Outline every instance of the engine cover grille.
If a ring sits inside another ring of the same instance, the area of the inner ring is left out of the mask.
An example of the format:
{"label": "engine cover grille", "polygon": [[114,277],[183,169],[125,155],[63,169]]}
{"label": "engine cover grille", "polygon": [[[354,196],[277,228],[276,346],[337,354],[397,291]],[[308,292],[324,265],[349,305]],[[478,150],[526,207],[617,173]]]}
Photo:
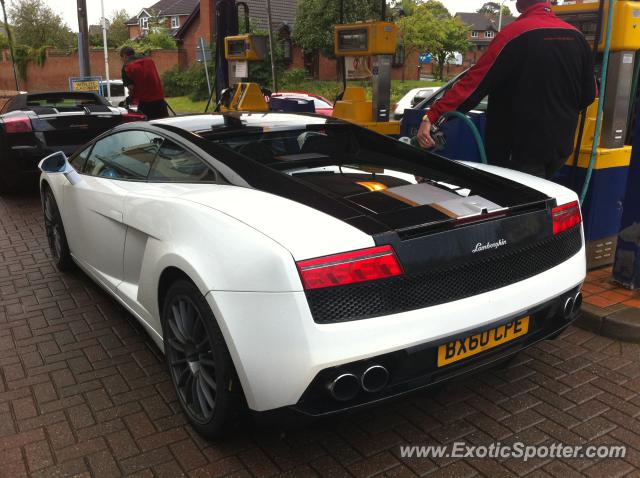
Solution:
{"label": "engine cover grille", "polygon": [[531,277],[558,265],[579,252],[582,245],[580,225],[569,230],[543,241],[501,254],[451,266],[440,267],[422,272],[358,284],[311,290],[305,292],[315,322],[324,324],[351,321],[375,317],[432,306],[461,299],[500,288]]}

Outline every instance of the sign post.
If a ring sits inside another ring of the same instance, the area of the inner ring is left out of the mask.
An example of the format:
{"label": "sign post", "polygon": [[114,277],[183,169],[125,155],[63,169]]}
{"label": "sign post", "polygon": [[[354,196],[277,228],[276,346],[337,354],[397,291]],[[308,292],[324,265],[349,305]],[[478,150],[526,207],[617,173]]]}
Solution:
{"label": "sign post", "polygon": [[94,92],[102,95],[102,89],[101,85],[102,77],[100,76],[86,76],[82,77],[69,77],[69,90],[75,92]]}
{"label": "sign post", "polygon": [[204,38],[200,36],[199,42],[199,46],[197,49],[197,61],[203,63],[205,72],[208,90],[208,91],[210,97],[212,90],[208,70],[208,61],[211,61],[211,52],[210,48],[206,48]]}

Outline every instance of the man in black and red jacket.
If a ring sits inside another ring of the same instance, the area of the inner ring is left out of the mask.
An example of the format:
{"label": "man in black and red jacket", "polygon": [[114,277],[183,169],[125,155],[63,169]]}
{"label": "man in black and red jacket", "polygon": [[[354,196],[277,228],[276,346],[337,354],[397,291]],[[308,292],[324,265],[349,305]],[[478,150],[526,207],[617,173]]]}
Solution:
{"label": "man in black and red jacket", "polygon": [[486,117],[485,145],[489,163],[549,178],[560,169],[572,152],[579,112],[593,102],[597,91],[593,68],[593,54],[583,35],[575,28],[557,18],[546,1],[532,0],[518,0],[516,6],[521,16],[499,32],[479,61],[440,100],[436,101],[424,117],[417,136],[420,146],[428,148],[435,144],[430,133],[431,124],[437,121],[446,112],[456,110],[465,113],[474,107],[488,94],[489,99]]}
{"label": "man in black and red jacket", "polygon": [[168,113],[167,105],[164,98],[164,92],[160,78],[155,65],[152,59],[146,56],[136,56],[134,50],[130,47],[123,47],[120,51],[120,56],[123,62],[122,75],[123,83],[128,89],[132,101],[138,103],[138,111],[146,115],[148,119],[153,119],[167,117]]}

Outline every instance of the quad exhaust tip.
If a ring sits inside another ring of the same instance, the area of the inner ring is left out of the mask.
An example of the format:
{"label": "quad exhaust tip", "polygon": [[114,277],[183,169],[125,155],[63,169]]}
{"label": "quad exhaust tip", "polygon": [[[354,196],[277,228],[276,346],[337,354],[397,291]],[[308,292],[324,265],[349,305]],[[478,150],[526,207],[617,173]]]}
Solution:
{"label": "quad exhaust tip", "polygon": [[583,297],[581,291],[576,294],[576,295],[573,302],[573,313],[578,313],[580,310],[582,305]]}
{"label": "quad exhaust tip", "polygon": [[373,365],[365,370],[361,378],[361,384],[363,389],[367,392],[372,393],[380,391],[386,386],[389,379],[389,374],[386,368],[380,365]]}
{"label": "quad exhaust tip", "polygon": [[353,373],[344,373],[339,375],[332,381],[328,383],[327,388],[331,396],[338,401],[346,401],[355,397],[360,390],[360,380]]}
{"label": "quad exhaust tip", "polygon": [[565,319],[569,319],[572,316],[574,308],[574,297],[570,297],[566,299],[563,309],[563,315]]}

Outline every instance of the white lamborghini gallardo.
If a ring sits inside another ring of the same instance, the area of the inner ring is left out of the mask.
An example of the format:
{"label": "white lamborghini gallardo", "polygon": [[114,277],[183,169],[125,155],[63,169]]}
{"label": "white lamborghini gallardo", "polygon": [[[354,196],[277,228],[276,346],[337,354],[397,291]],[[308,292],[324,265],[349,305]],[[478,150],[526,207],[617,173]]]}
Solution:
{"label": "white lamborghini gallardo", "polygon": [[218,435],[238,404],[245,402],[254,412],[285,408],[316,416],[369,404],[503,362],[535,342],[558,335],[575,317],[581,301],[580,289],[585,276],[585,254],[580,211],[575,193],[554,183],[498,167],[453,162],[342,121],[312,115],[271,113],[240,115],[200,115],[122,125],[100,136],[69,158],[59,152],[41,161],[41,188],[47,232],[55,262],[62,270],[76,263],[137,318],[164,352],[182,407],[195,428],[208,438]]}

